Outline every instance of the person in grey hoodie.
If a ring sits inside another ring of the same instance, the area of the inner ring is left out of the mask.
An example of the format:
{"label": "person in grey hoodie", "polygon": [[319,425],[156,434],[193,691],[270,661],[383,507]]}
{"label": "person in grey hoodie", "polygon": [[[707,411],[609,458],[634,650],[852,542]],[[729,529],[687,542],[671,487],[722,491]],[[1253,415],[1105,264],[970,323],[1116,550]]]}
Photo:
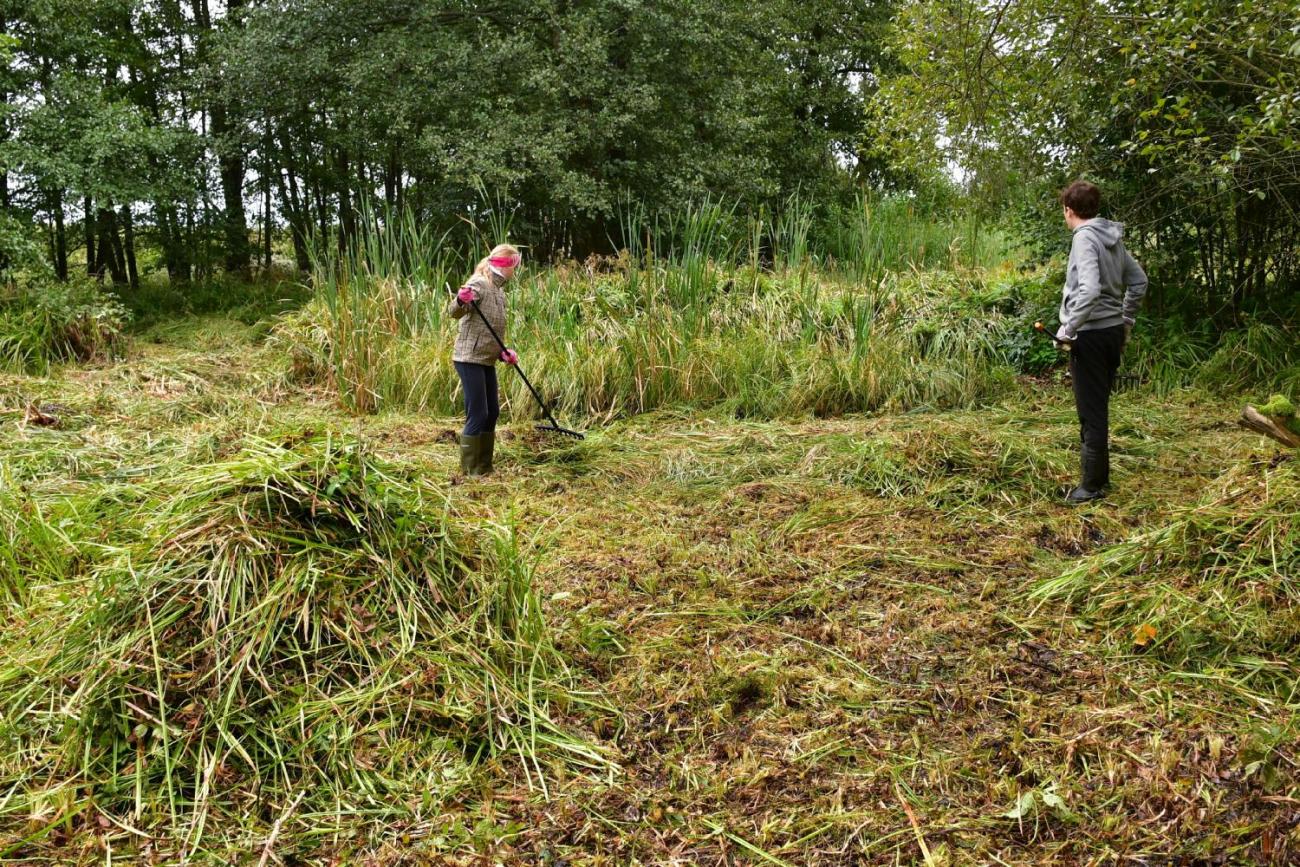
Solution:
{"label": "person in grey hoodie", "polygon": [[1081,480],[1066,498],[1073,504],[1101,498],[1109,485],[1109,400],[1124,347],[1130,337],[1148,282],[1145,272],[1123,245],[1123,225],[1099,217],[1101,194],[1098,187],[1085,181],[1074,181],[1059,194],[1065,220],[1073,235],[1056,339],[1059,346],[1070,354],[1070,371],[1081,431]]}

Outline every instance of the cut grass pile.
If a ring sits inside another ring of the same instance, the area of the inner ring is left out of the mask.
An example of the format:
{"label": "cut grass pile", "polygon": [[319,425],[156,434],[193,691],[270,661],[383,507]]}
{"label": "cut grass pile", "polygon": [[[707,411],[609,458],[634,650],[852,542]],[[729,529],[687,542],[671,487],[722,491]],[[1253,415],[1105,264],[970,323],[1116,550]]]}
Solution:
{"label": "cut grass pile", "polygon": [[[250,816],[269,821],[292,804],[328,829],[346,815],[366,815],[378,828],[434,814],[465,785],[471,765],[489,759],[505,762],[539,788],[558,766],[600,771],[609,761],[600,750],[570,732],[563,718],[585,704],[545,623],[527,564],[507,528],[481,527],[458,538],[448,519],[444,492],[408,480],[346,438],[306,434],[279,441],[252,438],[224,461],[172,470],[167,478],[131,492],[85,576],[75,580],[46,569],[20,627],[6,628],[7,660],[0,673],[3,708],[0,819],[7,857],[102,824],[135,829],[175,855],[252,844],[239,836]],[[33,524],[5,537],[7,559],[55,559],[61,545]]]}
{"label": "cut grass pile", "polygon": [[1295,460],[1238,465],[1216,480],[1194,504],[1171,508],[1167,522],[1081,560],[1033,590],[1036,598],[1069,601],[1121,649],[1156,653],[1178,669],[1221,674],[1266,691],[1285,703],[1295,702],[1300,671],[1300,475]]}

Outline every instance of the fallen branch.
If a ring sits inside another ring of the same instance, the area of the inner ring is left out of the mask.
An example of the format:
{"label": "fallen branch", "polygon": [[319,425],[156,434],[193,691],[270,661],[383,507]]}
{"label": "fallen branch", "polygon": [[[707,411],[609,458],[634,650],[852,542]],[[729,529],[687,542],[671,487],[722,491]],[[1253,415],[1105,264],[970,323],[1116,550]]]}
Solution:
{"label": "fallen branch", "polygon": [[1242,427],[1264,435],[1290,448],[1300,448],[1300,436],[1279,422],[1263,414],[1255,407],[1247,404],[1238,423]]}

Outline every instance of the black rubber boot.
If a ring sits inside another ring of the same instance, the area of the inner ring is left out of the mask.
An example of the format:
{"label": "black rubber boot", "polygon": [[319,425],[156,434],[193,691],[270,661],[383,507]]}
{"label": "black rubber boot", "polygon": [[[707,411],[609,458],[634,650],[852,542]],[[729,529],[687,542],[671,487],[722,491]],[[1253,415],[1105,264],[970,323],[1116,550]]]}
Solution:
{"label": "black rubber boot", "polygon": [[495,431],[485,433],[480,435],[479,460],[480,474],[486,475],[492,473],[494,469],[493,463],[495,438]]}
{"label": "black rubber boot", "polygon": [[1067,497],[1067,503],[1078,504],[1103,498],[1109,479],[1109,466],[1108,453],[1103,451],[1084,449],[1081,458],[1081,482]]}
{"label": "black rubber boot", "polygon": [[468,435],[462,434],[460,438],[460,448],[461,472],[467,476],[482,475],[481,464],[482,435]]}

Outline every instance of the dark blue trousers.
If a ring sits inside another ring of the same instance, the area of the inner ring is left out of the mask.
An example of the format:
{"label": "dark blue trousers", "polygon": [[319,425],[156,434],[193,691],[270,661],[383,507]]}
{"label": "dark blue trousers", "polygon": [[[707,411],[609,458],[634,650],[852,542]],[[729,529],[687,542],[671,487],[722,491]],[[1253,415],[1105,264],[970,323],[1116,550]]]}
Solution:
{"label": "dark blue trousers", "polygon": [[463,431],[463,435],[472,436],[494,432],[500,413],[497,373],[494,366],[455,362],[454,366],[460,378],[464,395],[467,417],[467,421]]}

